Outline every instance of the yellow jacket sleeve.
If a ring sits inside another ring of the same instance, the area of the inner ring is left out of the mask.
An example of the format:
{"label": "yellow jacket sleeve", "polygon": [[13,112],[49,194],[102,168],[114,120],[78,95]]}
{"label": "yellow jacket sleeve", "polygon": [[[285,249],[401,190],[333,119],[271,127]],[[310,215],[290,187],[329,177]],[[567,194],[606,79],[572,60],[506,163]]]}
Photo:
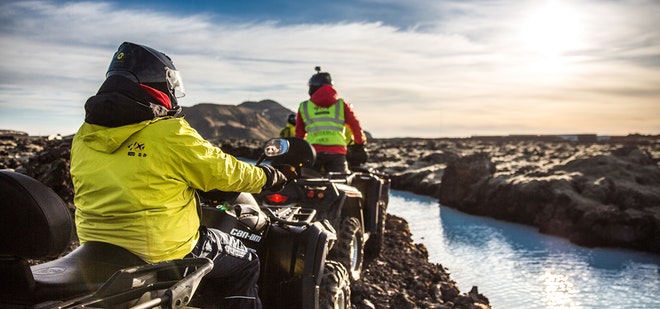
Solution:
{"label": "yellow jacket sleeve", "polygon": [[170,162],[175,165],[169,168],[187,182],[189,186],[206,191],[217,189],[224,191],[257,193],[261,191],[266,181],[266,176],[262,169],[248,163],[239,160],[232,156],[225,153],[218,147],[205,140],[182,119],[176,133],[165,137],[164,142],[171,156]]}

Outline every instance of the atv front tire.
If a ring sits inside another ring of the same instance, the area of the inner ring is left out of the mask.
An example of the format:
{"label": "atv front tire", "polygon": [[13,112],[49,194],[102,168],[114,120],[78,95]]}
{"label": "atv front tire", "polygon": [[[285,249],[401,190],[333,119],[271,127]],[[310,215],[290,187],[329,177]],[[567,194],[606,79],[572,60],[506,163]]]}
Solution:
{"label": "atv front tire", "polygon": [[348,217],[343,220],[337,235],[337,243],[330,253],[330,258],[334,260],[338,261],[344,265],[348,271],[351,282],[359,280],[361,276],[361,273],[364,260],[364,237],[362,227],[358,219],[353,217]]}
{"label": "atv front tire", "polygon": [[331,260],[326,260],[319,290],[319,309],[346,309],[351,308],[350,301],[350,282],[346,268],[341,263]]}

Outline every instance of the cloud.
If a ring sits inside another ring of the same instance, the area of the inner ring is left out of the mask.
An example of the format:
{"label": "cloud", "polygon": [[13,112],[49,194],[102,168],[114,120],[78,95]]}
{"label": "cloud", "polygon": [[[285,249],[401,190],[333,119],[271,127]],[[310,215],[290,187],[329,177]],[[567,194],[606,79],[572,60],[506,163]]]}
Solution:
{"label": "cloud", "polygon": [[[537,7],[516,1],[408,1],[371,0],[360,3],[380,6],[383,13],[380,20],[376,17],[323,23],[291,23],[275,19],[264,21],[233,18],[229,21],[214,13],[194,14],[130,8],[111,2],[48,2],[40,1],[8,2],[0,5],[0,60],[0,109],[16,109],[12,117],[0,116],[1,125],[30,132],[34,123],[22,123],[18,114],[51,119],[54,107],[63,119],[49,128],[54,132],[73,133],[82,121],[82,104],[100,86],[112,55],[121,42],[130,41],[150,46],[169,54],[183,75],[187,96],[179,101],[183,106],[204,102],[235,104],[248,100],[272,99],[293,110],[306,96],[306,83],[316,64],[331,73],[341,94],[354,105],[366,129],[376,136],[465,136],[475,134],[545,133],[570,133],[581,131],[623,135],[629,132],[660,133],[658,99],[660,44],[655,19],[660,13],[660,5],[652,1],[620,2],[570,1],[570,7],[579,18],[581,42],[552,55],[530,49],[521,44],[520,25]],[[392,21],[387,8],[402,9],[407,17]]]}

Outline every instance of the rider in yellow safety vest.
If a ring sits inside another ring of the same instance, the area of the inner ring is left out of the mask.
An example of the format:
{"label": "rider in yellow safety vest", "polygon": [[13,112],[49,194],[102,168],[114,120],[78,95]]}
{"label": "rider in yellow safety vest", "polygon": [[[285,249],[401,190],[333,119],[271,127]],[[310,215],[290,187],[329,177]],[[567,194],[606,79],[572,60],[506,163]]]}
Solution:
{"label": "rider in yellow safety vest", "polygon": [[[320,72],[320,67],[316,67],[317,73],[311,77],[308,84],[310,99],[300,103],[296,120],[296,136],[308,140],[313,146],[317,153],[315,168],[320,171],[345,173],[349,170],[346,161],[347,141],[351,139],[345,134],[351,134],[354,143],[364,151],[364,145],[366,137],[351,105],[338,96],[337,92],[333,87],[333,83],[330,74],[326,72]],[[345,126],[351,129],[349,131],[345,130]]]}

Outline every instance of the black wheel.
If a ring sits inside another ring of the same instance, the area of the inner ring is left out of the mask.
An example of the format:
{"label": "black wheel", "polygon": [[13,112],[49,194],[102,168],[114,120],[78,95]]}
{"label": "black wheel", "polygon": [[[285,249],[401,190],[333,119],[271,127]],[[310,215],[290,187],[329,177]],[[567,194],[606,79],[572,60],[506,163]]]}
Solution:
{"label": "black wheel", "polygon": [[324,271],[319,289],[319,309],[343,309],[350,308],[350,283],[347,270],[341,263],[331,260],[326,260]]}
{"label": "black wheel", "polygon": [[385,223],[387,215],[386,208],[387,204],[381,203],[378,210],[378,218],[377,229],[376,233],[372,233],[369,238],[365,246],[365,255],[369,258],[373,258],[377,257],[382,249],[384,240],[385,228]]}
{"label": "black wheel", "polygon": [[364,250],[363,233],[361,225],[357,218],[349,217],[343,220],[337,235],[338,239],[336,244],[332,249],[330,253],[330,258],[340,262],[345,266],[348,271],[350,280],[352,281],[356,281],[360,279],[363,264],[364,254]]}

